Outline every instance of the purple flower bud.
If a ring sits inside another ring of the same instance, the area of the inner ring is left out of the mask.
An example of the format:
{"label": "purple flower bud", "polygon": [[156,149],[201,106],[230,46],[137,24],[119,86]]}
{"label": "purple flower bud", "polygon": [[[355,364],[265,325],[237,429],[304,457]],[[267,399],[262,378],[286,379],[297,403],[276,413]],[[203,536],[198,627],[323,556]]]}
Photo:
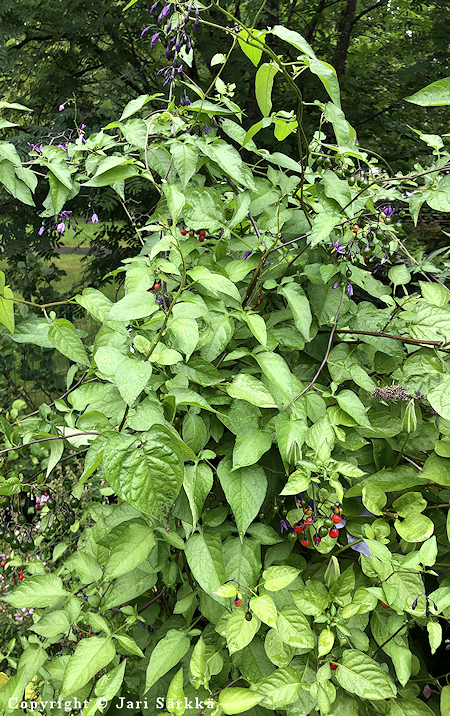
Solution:
{"label": "purple flower bud", "polygon": [[165,30],[166,34],[169,34],[171,30],[172,24],[171,20],[169,20],[169,22],[166,27]]}
{"label": "purple flower bud", "polygon": [[204,126],[204,131],[207,133],[209,133],[210,129],[211,128],[207,125]]}
{"label": "purple flower bud", "polygon": [[184,103],[185,101],[185,106],[189,106],[191,103],[188,97],[185,97]]}
{"label": "purple flower bud", "polygon": [[41,226],[38,232],[39,237],[40,236],[44,233],[45,229],[45,227],[43,226]]}
{"label": "purple flower bud", "polygon": [[337,280],[333,285],[332,288],[334,289],[338,288],[339,284]]}
{"label": "purple flower bud", "polygon": [[145,28],[141,31],[141,35],[139,36],[143,37],[149,32],[150,28],[150,26],[149,26]]}
{"label": "purple flower bud", "polygon": [[172,65],[172,66],[174,69],[177,68],[177,61],[178,60],[174,59]]}
{"label": "purple flower bud", "polygon": [[159,76],[160,75],[164,72],[164,68],[161,68],[161,69],[157,71],[157,75]]}
{"label": "purple flower bud", "polygon": [[97,224],[99,221],[98,215],[95,213],[93,213],[91,219],[91,223]]}
{"label": "purple flower bud", "polygon": [[58,108],[60,112],[64,110],[65,108],[65,103],[58,106],[60,107]]}
{"label": "purple flower bud", "polygon": [[176,42],[175,47],[177,54],[180,50],[182,45],[181,46],[181,41],[179,38]]}
{"label": "purple flower bud", "polygon": [[162,14],[163,17],[165,17],[170,13],[171,9],[171,5],[170,3],[164,7],[161,14]]}
{"label": "purple flower bud", "polygon": [[185,102],[183,98],[184,97],[181,97],[180,102],[180,106],[184,107],[185,106]]}
{"label": "purple flower bud", "polygon": [[351,284],[348,284],[347,288],[347,292],[349,296],[353,296],[353,288]]}
{"label": "purple flower bud", "polygon": [[60,222],[56,227],[56,231],[61,234],[64,233],[65,229],[65,226],[64,222]]}
{"label": "purple flower bud", "polygon": [[150,13],[153,13],[157,7],[159,3],[159,0],[153,4],[150,9]]}
{"label": "purple flower bud", "polygon": [[199,20],[197,18],[194,23],[194,31],[198,31],[200,26]]}
{"label": "purple flower bud", "polygon": [[177,68],[177,72],[180,73],[183,71],[183,67],[181,65]]}
{"label": "purple flower bud", "polygon": [[166,59],[170,60],[172,57],[173,56],[171,51],[170,48],[167,48],[165,53]]}
{"label": "purple flower bud", "polygon": [[280,522],[280,530],[282,534],[285,531],[289,531],[290,527],[290,525],[287,520],[283,519],[281,519]]}
{"label": "purple flower bud", "polygon": [[151,49],[153,49],[155,45],[159,38],[159,32],[158,32],[154,34],[151,39]]}
{"label": "purple flower bud", "polygon": [[243,254],[242,259],[244,260],[248,258],[252,253],[252,251],[247,251]]}

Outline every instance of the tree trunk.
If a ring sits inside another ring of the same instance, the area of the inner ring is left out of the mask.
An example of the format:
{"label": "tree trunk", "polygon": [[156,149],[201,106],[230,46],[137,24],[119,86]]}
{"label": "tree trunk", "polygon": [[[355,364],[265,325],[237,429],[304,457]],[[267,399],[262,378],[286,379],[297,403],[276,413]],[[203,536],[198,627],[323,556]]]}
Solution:
{"label": "tree trunk", "polygon": [[347,0],[347,3],[342,15],[339,25],[339,37],[336,50],[334,65],[338,76],[345,74],[345,65],[351,38],[352,29],[354,24],[357,2],[357,0]]}

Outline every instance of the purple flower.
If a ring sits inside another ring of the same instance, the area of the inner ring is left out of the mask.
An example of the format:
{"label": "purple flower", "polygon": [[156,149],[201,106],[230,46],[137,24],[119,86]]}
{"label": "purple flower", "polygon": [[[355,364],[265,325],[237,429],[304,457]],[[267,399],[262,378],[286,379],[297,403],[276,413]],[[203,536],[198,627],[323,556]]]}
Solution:
{"label": "purple flower", "polygon": [[[348,543],[352,545],[351,549],[360,553],[368,557],[372,557],[368,545],[364,541],[357,542],[358,537],[357,538],[351,535],[347,532],[346,534]],[[353,545],[354,541],[357,543]]]}
{"label": "purple flower", "polygon": [[207,133],[209,133],[210,129],[211,128],[207,125],[204,126],[204,131]]}
{"label": "purple flower", "polygon": [[349,283],[347,287],[347,292],[349,296],[353,296],[353,286]]}
{"label": "purple flower", "polygon": [[60,112],[64,110],[65,108],[65,103],[62,104],[58,106],[60,107],[58,108]]}
{"label": "purple flower", "polygon": [[280,522],[280,527],[281,535],[284,531],[288,531],[291,529],[290,526],[290,525],[287,520],[283,519],[281,519]]}
{"label": "purple flower", "polygon": [[332,240],[332,244],[333,248],[336,252],[340,254],[344,254],[345,253],[345,249],[344,248],[339,246],[339,241],[337,240]]}
{"label": "purple flower", "polygon": [[44,233],[45,229],[46,228],[42,225],[39,230],[38,233],[39,237],[40,236]]}
{"label": "purple flower", "polygon": [[337,281],[333,284],[332,288],[335,289],[337,289],[339,285],[339,282]]}
{"label": "purple flower", "polygon": [[247,259],[252,253],[252,251],[248,251],[244,252],[244,253],[242,257],[243,260]]}
{"label": "purple flower", "polygon": [[91,223],[97,224],[99,221],[98,215],[95,213],[93,213],[91,219]]}
{"label": "purple flower", "polygon": [[64,222],[60,222],[56,227],[56,231],[61,234],[64,233],[65,229],[65,224]]}
{"label": "purple flower", "polygon": [[144,37],[149,31],[151,26],[149,26],[145,28],[141,31],[141,35],[139,36]]}
{"label": "purple flower", "polygon": [[154,34],[153,35],[151,39],[151,49],[153,49],[155,45],[159,38],[159,32],[158,32]]}
{"label": "purple flower", "polygon": [[180,73],[183,71],[183,68],[181,64],[177,69],[177,72]]}
{"label": "purple flower", "polygon": [[391,217],[395,211],[396,210],[389,205],[383,209],[382,214],[383,215],[386,217]]}

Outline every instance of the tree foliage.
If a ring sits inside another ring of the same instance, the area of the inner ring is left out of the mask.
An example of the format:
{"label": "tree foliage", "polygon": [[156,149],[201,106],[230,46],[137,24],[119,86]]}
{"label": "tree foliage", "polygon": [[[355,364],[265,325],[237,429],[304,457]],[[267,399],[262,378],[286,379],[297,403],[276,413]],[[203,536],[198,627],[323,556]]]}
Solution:
{"label": "tree foliage", "polygon": [[[128,214],[141,251],[122,260],[119,271],[126,294],[114,303],[92,286],[68,302],[81,307],[101,325],[90,346],[71,322],[57,316],[56,305],[15,298],[0,276],[0,321],[13,340],[54,348],[72,361],[63,398],[31,414],[2,416],[4,475],[0,490],[12,513],[3,535],[12,548],[11,564],[21,564],[20,543],[14,536],[18,495],[45,487],[13,469],[14,455],[35,444],[50,443],[49,472],[74,447],[86,452],[83,474],[73,492],[72,509],[79,510],[78,497],[98,484],[117,500],[109,505],[96,500],[67,524],[77,544],[72,554],[55,553],[51,570],[31,558],[22,580],[1,599],[16,608],[35,608],[16,671],[0,690],[1,707],[12,714],[30,682],[42,701],[78,699],[85,715],[121,708],[141,713],[203,714],[350,714],[433,714],[418,684],[434,683],[444,712],[448,691],[414,647],[415,635],[423,629],[433,653],[443,645],[450,606],[448,583],[450,415],[447,346],[450,340],[449,294],[436,255],[414,260],[401,239],[399,220],[406,210],[415,222],[423,204],[447,212],[449,155],[440,136],[422,134],[430,159],[403,175],[387,175],[375,158],[357,144],[356,133],[342,111],[337,73],[300,34],[278,23],[259,31],[215,5],[225,17],[223,42],[257,68],[255,90],[260,114],[251,128],[241,126],[242,110],[220,78],[223,63],[208,94],[179,72],[179,49],[163,68],[169,89],[168,98],[145,94],[131,100],[113,122],[94,134],[76,132],[64,148],[46,143],[33,150],[31,163],[22,164],[11,142],[2,142],[2,183],[14,200],[32,207],[44,196],[38,210],[45,227],[67,225],[76,199],[91,188],[117,196]],[[296,79],[300,70],[318,81],[327,98],[315,102],[316,130],[308,142],[301,123],[303,97]],[[263,122],[277,140],[294,135],[298,153],[267,150],[257,143]],[[448,104],[449,88],[443,82],[439,97],[429,86],[411,101]],[[188,8],[171,8],[165,48],[178,31]],[[293,115],[277,108],[277,82],[289,88]],[[42,542],[52,536],[54,506],[42,509]],[[145,221],[138,227],[127,209],[138,195]],[[180,81],[199,98],[187,104],[175,101]],[[190,7],[185,25],[210,22],[210,16]],[[23,303],[32,309],[17,327],[14,305]],[[282,61],[281,48],[299,55],[293,66]],[[64,503],[55,512],[64,521]]]}

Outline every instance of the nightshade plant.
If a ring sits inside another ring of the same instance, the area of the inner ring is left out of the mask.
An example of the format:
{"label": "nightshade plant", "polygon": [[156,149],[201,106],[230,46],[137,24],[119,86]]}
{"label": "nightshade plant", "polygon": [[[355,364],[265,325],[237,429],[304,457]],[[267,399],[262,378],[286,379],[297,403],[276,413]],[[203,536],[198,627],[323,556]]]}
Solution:
{"label": "nightshade plant", "polygon": [[[16,342],[54,348],[71,359],[65,395],[34,413],[1,414],[3,475],[0,494],[10,496],[10,516],[21,492],[45,493],[45,483],[13,472],[14,456],[41,442],[50,446],[46,478],[71,449],[85,456],[83,473],[72,493],[76,501],[97,480],[104,494],[116,495],[116,503],[91,502],[68,527],[77,547],[68,557],[56,548],[50,568],[34,561],[25,564],[15,549],[9,556],[25,577],[2,599],[17,609],[35,610],[16,670],[0,690],[2,713],[12,713],[27,692],[50,714],[52,700],[88,701],[81,713],[215,714],[355,716],[359,715],[421,716],[450,713],[450,688],[429,655],[445,648],[450,612],[449,540],[450,454],[450,295],[438,255],[412,257],[399,218],[408,210],[414,222],[424,201],[435,210],[449,211],[449,156],[440,137],[419,134],[430,147],[430,162],[403,176],[388,176],[379,161],[361,147],[340,106],[339,87],[333,67],[320,61],[302,37],[280,25],[263,31],[248,27],[215,4],[231,42],[230,51],[244,52],[256,68],[255,92],[263,119],[246,132],[230,89],[221,78],[228,57],[219,56],[220,72],[206,94],[182,72],[169,83],[169,98],[142,96],[127,104],[120,119],[94,135],[75,138],[66,149],[44,144],[24,165],[10,143],[0,142],[1,182],[18,200],[30,204],[39,177],[45,172],[50,190],[39,215],[54,226],[62,215],[69,217],[71,198],[94,187],[113,187],[141,240],[142,251],[122,262],[125,295],[114,303],[93,287],[69,300],[102,324],[91,346],[85,344],[72,322],[57,316],[58,304],[30,305],[26,318],[15,329],[14,306],[22,303],[3,282],[0,288],[0,321]],[[329,98],[316,102],[318,130],[307,138],[301,125],[302,97],[296,78],[308,69],[319,77]],[[256,134],[269,126],[281,142],[290,132],[298,136],[298,157],[258,149]],[[417,93],[409,101],[425,105],[450,104],[450,81],[445,79]],[[149,219],[138,227],[126,196],[130,178],[148,188],[148,203],[138,210]],[[298,62],[292,67],[270,48],[273,37],[298,49]],[[272,112],[271,91],[274,80],[285,83],[288,109]],[[44,503],[40,519],[54,519]],[[188,7],[174,6],[185,17]]]}

